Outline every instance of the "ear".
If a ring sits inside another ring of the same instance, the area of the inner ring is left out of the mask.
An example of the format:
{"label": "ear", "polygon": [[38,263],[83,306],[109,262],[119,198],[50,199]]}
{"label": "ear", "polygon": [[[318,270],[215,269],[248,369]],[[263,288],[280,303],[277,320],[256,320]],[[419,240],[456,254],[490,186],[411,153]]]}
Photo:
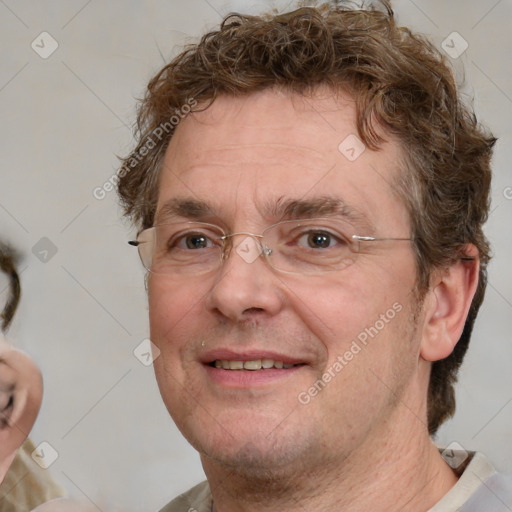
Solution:
{"label": "ear", "polygon": [[470,244],[465,247],[463,258],[458,260],[448,268],[434,274],[426,297],[424,310],[425,314],[420,352],[421,357],[428,361],[436,361],[448,357],[452,352],[462,333],[470,306],[478,285],[479,267],[479,257],[478,250],[474,245]]}

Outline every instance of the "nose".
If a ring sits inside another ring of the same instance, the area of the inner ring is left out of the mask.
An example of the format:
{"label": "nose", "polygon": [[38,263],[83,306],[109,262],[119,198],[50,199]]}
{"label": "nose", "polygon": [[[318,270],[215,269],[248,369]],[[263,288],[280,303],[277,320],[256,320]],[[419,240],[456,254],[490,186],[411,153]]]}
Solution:
{"label": "nose", "polygon": [[230,236],[230,249],[226,252],[222,267],[219,271],[206,300],[206,308],[236,322],[241,322],[265,316],[269,317],[277,314],[282,309],[285,299],[282,281],[269,266],[266,262],[259,236],[248,233],[236,233],[237,237]]}

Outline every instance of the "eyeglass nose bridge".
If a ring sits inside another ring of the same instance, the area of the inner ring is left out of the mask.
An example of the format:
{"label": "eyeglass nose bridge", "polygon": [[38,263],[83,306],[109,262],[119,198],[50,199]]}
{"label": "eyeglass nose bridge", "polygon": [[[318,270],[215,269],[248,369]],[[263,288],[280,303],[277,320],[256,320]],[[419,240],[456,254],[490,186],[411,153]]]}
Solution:
{"label": "eyeglass nose bridge", "polygon": [[228,243],[233,236],[244,235],[253,239],[254,239],[258,246],[259,250],[258,254],[251,253],[250,249],[246,250],[242,249],[236,251],[246,262],[251,263],[256,260],[262,253],[265,257],[265,259],[272,254],[273,250],[263,243],[264,235],[262,234],[256,234],[248,232],[237,232],[235,233],[231,233],[220,237],[223,242],[222,255],[222,261],[226,260],[229,256],[233,247],[233,244]]}

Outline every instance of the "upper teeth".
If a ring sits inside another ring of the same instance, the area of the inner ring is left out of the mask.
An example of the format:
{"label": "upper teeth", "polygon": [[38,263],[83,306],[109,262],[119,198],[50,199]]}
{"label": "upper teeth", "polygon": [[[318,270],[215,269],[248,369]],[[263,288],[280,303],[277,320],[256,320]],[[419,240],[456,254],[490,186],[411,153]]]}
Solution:
{"label": "upper teeth", "polygon": [[294,365],[290,364],[285,364],[281,361],[275,361],[271,359],[260,359],[256,360],[246,361],[232,360],[215,360],[214,364],[216,368],[220,368],[228,370],[240,370],[244,369],[249,370],[255,370],[275,368],[281,369],[285,368],[290,368]]}

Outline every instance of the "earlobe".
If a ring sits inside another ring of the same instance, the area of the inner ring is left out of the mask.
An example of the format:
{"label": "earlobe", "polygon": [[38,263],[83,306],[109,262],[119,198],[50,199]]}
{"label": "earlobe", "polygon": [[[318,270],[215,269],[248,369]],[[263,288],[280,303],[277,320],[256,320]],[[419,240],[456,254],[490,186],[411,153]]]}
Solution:
{"label": "earlobe", "polygon": [[479,267],[478,251],[474,245],[470,244],[465,247],[464,254],[464,259],[460,259],[446,269],[435,274],[426,298],[424,308],[425,313],[423,333],[420,354],[425,361],[435,361],[443,359],[450,355],[461,336],[470,306],[478,285]]}

